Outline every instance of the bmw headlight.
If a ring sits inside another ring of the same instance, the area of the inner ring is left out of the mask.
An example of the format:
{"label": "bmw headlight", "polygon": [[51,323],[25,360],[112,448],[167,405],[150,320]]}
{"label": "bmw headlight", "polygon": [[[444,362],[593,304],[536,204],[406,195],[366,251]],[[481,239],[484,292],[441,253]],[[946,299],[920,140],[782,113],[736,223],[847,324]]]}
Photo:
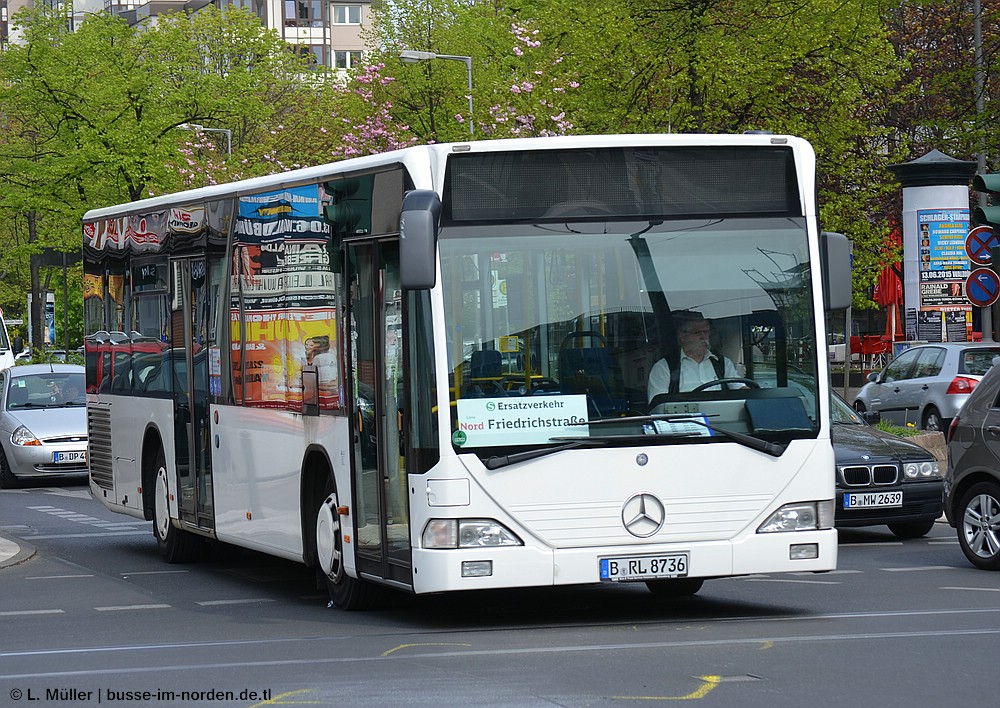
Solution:
{"label": "bmw headlight", "polygon": [[438,549],[513,546],[523,545],[522,541],[512,532],[497,521],[489,519],[430,519],[422,532],[422,544],[423,548]]}
{"label": "bmw headlight", "polygon": [[938,478],[941,476],[940,471],[940,464],[936,461],[926,461],[918,463],[906,463],[904,466],[904,474],[907,479],[923,479]]}
{"label": "bmw headlight", "polygon": [[41,442],[37,438],[27,427],[21,425],[12,433],[11,438],[12,443],[19,446],[40,446]]}

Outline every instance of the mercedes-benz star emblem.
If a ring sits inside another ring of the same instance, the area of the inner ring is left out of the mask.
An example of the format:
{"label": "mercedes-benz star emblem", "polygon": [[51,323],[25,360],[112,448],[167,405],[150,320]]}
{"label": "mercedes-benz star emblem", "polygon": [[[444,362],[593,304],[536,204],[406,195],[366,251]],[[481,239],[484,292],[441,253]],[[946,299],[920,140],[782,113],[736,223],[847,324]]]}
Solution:
{"label": "mercedes-benz star emblem", "polygon": [[638,493],[629,498],[622,507],[622,521],[625,528],[630,534],[639,538],[647,538],[658,532],[664,524],[666,515],[663,503],[655,496],[649,493]]}

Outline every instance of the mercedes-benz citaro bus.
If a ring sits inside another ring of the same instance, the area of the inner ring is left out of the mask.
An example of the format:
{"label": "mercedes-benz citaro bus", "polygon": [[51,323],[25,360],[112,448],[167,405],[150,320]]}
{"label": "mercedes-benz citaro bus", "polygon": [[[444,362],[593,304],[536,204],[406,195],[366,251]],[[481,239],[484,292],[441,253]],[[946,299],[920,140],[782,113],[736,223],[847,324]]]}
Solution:
{"label": "mercedes-benz citaro bus", "polygon": [[[91,492],[110,509],[149,521],[165,560],[183,562],[208,538],[316,566],[340,608],[363,608],[380,585],[415,593],[557,585],[639,583],[666,597],[696,593],[706,579],[756,574],[832,570],[837,561],[833,472],[824,312],[850,303],[847,238],[821,232],[817,213],[814,152],[806,141],[789,135],[584,135],[428,145],[89,211],[83,221],[85,273]],[[686,336],[701,345],[700,355],[682,345]]]}

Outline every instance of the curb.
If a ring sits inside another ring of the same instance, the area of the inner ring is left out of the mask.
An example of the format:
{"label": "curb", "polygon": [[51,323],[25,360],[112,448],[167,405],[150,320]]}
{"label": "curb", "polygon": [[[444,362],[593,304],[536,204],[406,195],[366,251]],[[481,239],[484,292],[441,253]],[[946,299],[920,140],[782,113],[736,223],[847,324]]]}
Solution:
{"label": "curb", "polygon": [[[0,537],[0,565],[0,569],[19,564],[29,559],[35,555],[36,549],[32,545],[22,541],[15,542],[5,537]],[[11,553],[5,553],[2,551],[12,546],[16,550]]]}

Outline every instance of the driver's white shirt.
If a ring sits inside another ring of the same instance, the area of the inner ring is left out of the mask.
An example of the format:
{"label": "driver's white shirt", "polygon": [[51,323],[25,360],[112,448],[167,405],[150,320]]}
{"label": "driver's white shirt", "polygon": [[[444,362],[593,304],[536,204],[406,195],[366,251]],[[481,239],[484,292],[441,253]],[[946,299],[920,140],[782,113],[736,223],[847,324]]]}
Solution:
{"label": "driver's white shirt", "polygon": [[[710,352],[699,363],[682,352],[680,362],[679,392],[690,391],[705,383],[719,379],[712,360],[718,357]],[[654,396],[661,393],[668,393],[670,384],[670,368],[665,359],[661,358],[653,366],[648,377],[647,390],[647,400],[651,401]],[[740,376],[731,360],[724,357],[724,374],[726,378],[736,378]],[[714,386],[704,390],[720,390],[721,386]]]}

